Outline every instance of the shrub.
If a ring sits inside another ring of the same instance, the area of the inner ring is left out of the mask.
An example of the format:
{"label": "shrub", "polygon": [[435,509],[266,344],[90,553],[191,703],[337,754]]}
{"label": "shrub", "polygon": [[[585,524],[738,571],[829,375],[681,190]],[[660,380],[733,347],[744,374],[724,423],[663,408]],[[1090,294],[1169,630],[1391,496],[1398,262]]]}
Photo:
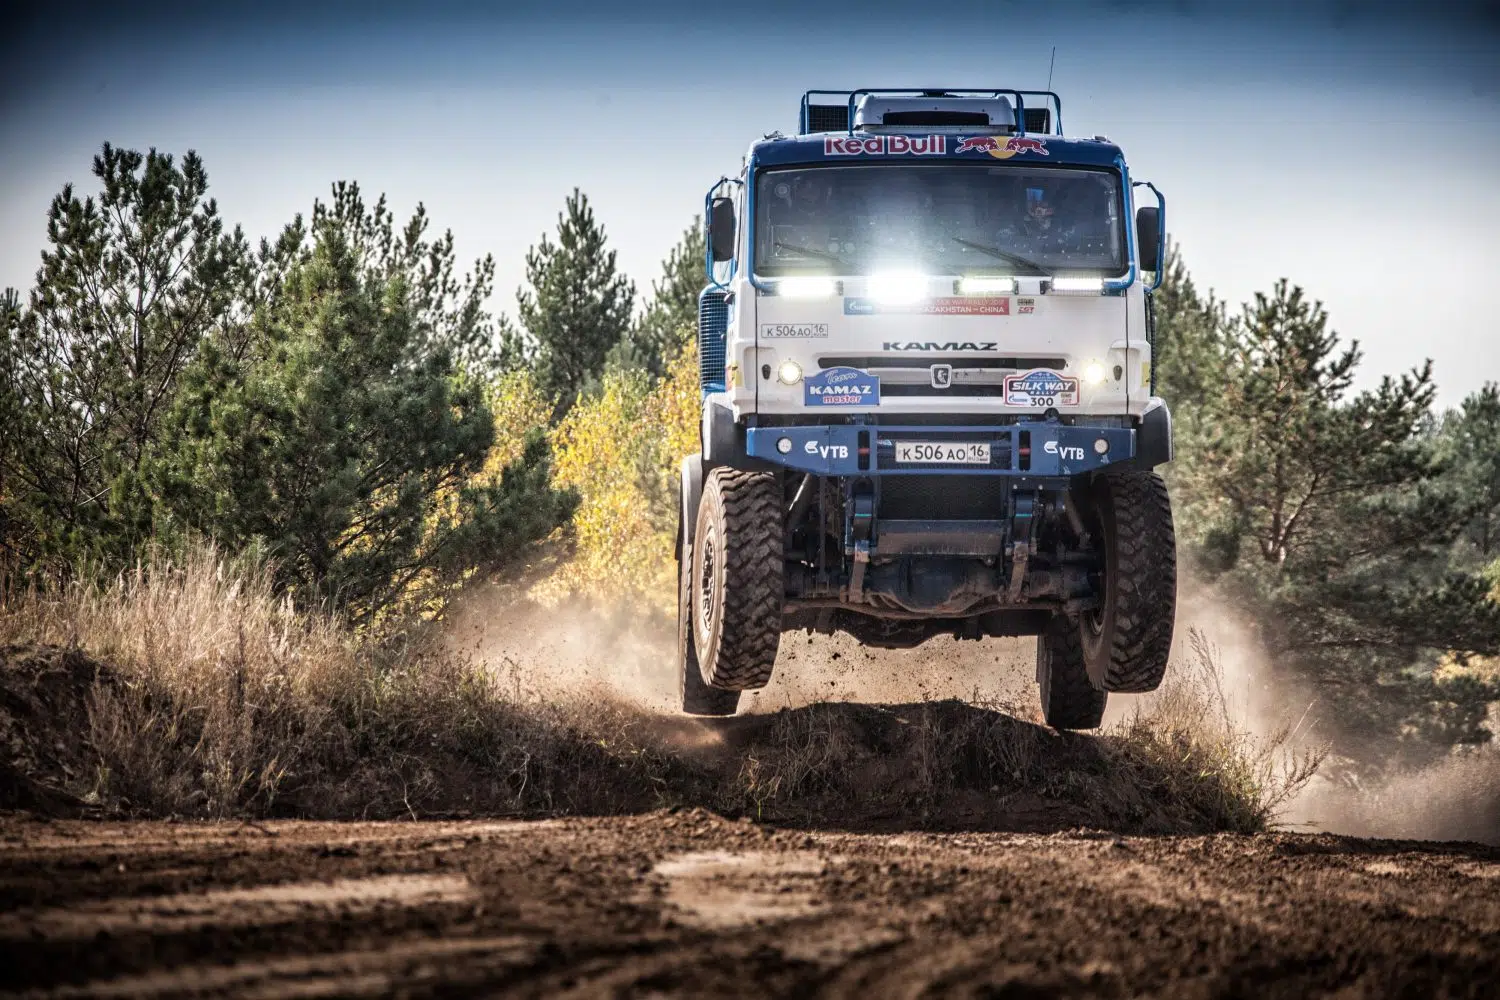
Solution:
{"label": "shrub", "polygon": [[1299,749],[1300,725],[1281,724],[1266,736],[1257,736],[1234,718],[1225,691],[1221,654],[1203,632],[1193,627],[1188,634],[1189,655],[1169,670],[1161,688],[1113,731],[1121,771],[1140,781],[1160,783],[1159,798],[1201,817],[1208,828],[1244,832],[1264,830],[1315,774],[1330,750],[1326,744]]}
{"label": "shrub", "polygon": [[671,361],[666,379],[654,385],[643,372],[608,372],[601,393],[578,402],[553,433],[555,484],[576,490],[581,500],[573,519],[576,555],[543,590],[554,595],[570,591],[666,613],[675,599],[675,568],[672,549],[676,518],[678,465],[682,457],[698,450],[698,387],[695,351],[691,347]]}

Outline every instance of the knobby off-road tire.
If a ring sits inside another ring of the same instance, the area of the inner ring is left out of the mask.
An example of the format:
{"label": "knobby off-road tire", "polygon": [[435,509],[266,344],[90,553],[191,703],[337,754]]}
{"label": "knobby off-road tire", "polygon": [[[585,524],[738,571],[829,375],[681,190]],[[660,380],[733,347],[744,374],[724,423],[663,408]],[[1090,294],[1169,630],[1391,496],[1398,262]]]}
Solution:
{"label": "knobby off-road tire", "polygon": [[692,628],[692,547],[690,538],[695,526],[701,492],[701,458],[697,455],[685,457],[681,464],[676,551],[678,579],[677,666],[678,693],[682,712],[702,716],[728,716],[736,713],[740,697],[739,692],[721,690],[708,686],[703,679]]}
{"label": "knobby off-road tire", "polygon": [[704,681],[694,639],[692,620],[692,570],[691,547],[684,536],[680,541],[678,574],[679,578],[677,655],[678,663],[678,684],[681,708],[684,713],[703,716],[732,716],[737,710],[741,692],[712,688]]}
{"label": "knobby off-road tire", "polygon": [[1039,687],[1044,719],[1047,725],[1057,729],[1094,729],[1100,727],[1109,695],[1094,686],[1089,677],[1083,656],[1078,627],[1061,614],[1055,614],[1037,640],[1037,664],[1036,677]]}
{"label": "knobby off-road tire", "polygon": [[1103,557],[1103,591],[1099,608],[1081,614],[1077,630],[1089,679],[1102,691],[1139,693],[1156,690],[1163,678],[1172,641],[1176,594],[1175,534],[1167,489],[1161,477],[1152,471],[1120,470],[1098,477],[1091,486],[1087,504]]}
{"label": "knobby off-road tire", "polygon": [[711,471],[705,483],[692,548],[692,618],[694,639],[704,681],[713,688],[738,691],[763,687],[770,679],[780,638],[783,600],[783,512],[781,490],[774,474],[718,468]]}

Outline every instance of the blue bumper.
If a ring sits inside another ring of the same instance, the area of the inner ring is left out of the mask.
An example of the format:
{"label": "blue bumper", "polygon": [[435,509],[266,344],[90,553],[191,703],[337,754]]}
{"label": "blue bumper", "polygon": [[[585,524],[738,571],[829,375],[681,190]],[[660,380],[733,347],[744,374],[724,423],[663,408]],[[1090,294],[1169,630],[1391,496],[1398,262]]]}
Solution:
{"label": "blue bumper", "polygon": [[[1074,426],[1040,422],[992,427],[974,426],[896,426],[850,425],[749,428],[746,432],[746,451],[753,457],[800,471],[827,476],[864,476],[913,474],[994,475],[1025,477],[1073,476],[1134,458],[1136,447],[1134,428]],[[988,444],[989,464],[898,461],[898,445],[903,442],[937,443],[944,445]]]}

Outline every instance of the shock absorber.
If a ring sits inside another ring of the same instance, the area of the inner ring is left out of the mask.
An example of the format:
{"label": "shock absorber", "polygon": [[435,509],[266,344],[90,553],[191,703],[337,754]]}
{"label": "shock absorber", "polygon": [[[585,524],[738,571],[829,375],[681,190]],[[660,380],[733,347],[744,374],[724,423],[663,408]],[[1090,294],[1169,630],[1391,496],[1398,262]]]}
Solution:
{"label": "shock absorber", "polygon": [[846,518],[846,553],[852,560],[849,588],[849,599],[851,603],[862,603],[864,577],[871,558],[871,536],[874,524],[875,496],[867,489],[851,492]]}

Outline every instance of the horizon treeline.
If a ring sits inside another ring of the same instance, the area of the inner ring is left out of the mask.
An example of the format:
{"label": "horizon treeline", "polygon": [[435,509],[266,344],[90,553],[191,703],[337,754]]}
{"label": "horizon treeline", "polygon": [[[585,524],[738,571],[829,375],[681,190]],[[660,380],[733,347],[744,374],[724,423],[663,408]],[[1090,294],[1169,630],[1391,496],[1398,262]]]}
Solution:
{"label": "horizon treeline", "polygon": [[[506,573],[549,537],[572,546],[567,586],[668,604],[676,461],[696,443],[696,301],[703,283],[704,231],[692,218],[645,296],[623,272],[585,194],[576,188],[528,253],[512,319],[494,312],[493,258],[459,265],[451,230],[437,236],[421,204],[401,223],[381,196],[371,205],[357,184],[342,182],[258,246],[222,218],[200,158],[104,147],[92,164],[98,190],[82,195],[67,184],[46,208],[47,241],[33,289],[0,298],[0,590],[128,569],[154,549],[178,550],[198,539],[271,559],[280,591],[298,606],[334,607],[352,626],[375,629],[437,616],[467,584]],[[1489,383],[1446,412],[1436,412],[1430,363],[1354,392],[1361,351],[1330,328],[1323,305],[1285,278],[1236,311],[1198,291],[1175,247],[1157,303],[1154,379],[1176,418],[1176,460],[1164,469],[1174,498],[1184,568],[1253,623],[1283,682],[1306,695],[1343,755],[1360,762],[1422,762],[1453,747],[1488,741],[1487,718],[1500,694],[1500,536],[1500,389]]]}

